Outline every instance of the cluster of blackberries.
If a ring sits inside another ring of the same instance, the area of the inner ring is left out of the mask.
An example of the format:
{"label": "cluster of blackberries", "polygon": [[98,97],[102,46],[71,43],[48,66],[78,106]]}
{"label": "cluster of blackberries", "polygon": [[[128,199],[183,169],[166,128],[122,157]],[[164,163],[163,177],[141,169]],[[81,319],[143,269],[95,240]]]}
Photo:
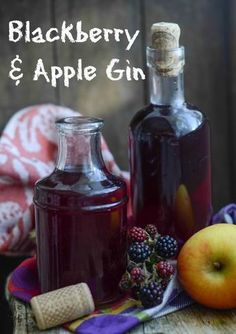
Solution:
{"label": "cluster of blackberries", "polygon": [[129,291],[133,294],[134,297],[139,299],[144,307],[154,307],[162,302],[164,292],[169,282],[175,271],[175,269],[171,263],[167,259],[173,258],[177,254],[178,248],[177,242],[172,236],[161,236],[154,225],[148,224],[144,229],[137,227],[131,228],[128,232],[129,245],[128,250],[128,260],[127,269],[120,282],[120,286],[122,290]]}

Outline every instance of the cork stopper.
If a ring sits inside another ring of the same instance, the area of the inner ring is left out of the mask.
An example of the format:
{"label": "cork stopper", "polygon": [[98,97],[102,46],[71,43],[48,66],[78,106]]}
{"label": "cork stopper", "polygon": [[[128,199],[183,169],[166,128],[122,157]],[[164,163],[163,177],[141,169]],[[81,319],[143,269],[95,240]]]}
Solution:
{"label": "cork stopper", "polygon": [[42,330],[60,325],[61,324],[77,319],[81,317],[89,314],[93,312],[95,308],[92,296],[89,288],[86,283],[81,283],[79,284],[73,285],[46,293],[40,295],[32,298],[30,302],[32,309],[36,319],[37,324],[40,330]]}
{"label": "cork stopper", "polygon": [[161,23],[154,23],[151,28],[152,42],[152,47],[159,50],[167,50],[174,49],[179,47],[180,29],[179,25],[175,23],[159,22]]}
{"label": "cork stopper", "polygon": [[155,58],[153,62],[155,69],[160,75],[165,76],[176,76],[183,70],[184,60],[184,48],[179,48],[180,29],[179,25],[175,23],[159,22],[161,23],[154,23],[151,28],[151,37],[152,43],[151,47],[153,51],[156,51],[156,54],[153,53],[153,57]]}

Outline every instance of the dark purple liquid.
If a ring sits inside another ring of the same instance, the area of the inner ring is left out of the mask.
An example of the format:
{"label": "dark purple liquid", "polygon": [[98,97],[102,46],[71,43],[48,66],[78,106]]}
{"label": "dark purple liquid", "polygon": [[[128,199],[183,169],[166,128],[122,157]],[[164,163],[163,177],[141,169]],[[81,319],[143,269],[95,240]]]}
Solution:
{"label": "dark purple liquid", "polygon": [[99,178],[84,173],[56,170],[53,174],[37,183],[35,193],[37,244],[37,253],[39,273],[42,292],[53,290],[65,286],[85,281],[91,289],[94,299],[97,304],[108,302],[115,299],[119,296],[118,284],[126,266],[126,187],[123,181],[103,171],[103,175],[101,179],[101,170]]}
{"label": "dark purple liquid", "polygon": [[[143,226],[149,223],[156,225],[160,233],[165,235],[168,234],[174,236],[179,241],[180,245],[190,237],[193,233],[209,224],[212,211],[211,202],[211,173],[210,156],[209,133],[209,124],[204,115],[201,125],[194,130],[185,135],[178,137],[173,127],[165,116],[170,115],[172,111],[170,107],[156,107],[151,105],[135,115],[130,125],[130,156],[131,178],[131,196],[135,223],[139,226]],[[188,112],[188,106],[184,112]]]}

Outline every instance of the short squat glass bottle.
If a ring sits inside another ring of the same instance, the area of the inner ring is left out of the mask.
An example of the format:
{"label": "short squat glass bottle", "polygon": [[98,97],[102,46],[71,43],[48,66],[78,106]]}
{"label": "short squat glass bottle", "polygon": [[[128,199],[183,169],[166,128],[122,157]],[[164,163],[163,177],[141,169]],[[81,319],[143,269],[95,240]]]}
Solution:
{"label": "short squat glass bottle", "polygon": [[91,289],[96,305],[112,301],[119,297],[119,281],[125,269],[126,263],[126,227],[127,193],[125,181],[109,173],[105,166],[101,153],[100,140],[100,130],[104,122],[99,119],[80,117],[71,117],[60,120],[56,123],[59,134],[59,149],[56,167],[52,174],[36,183],[34,195],[37,243],[37,258],[40,282],[42,292],[50,291],[65,286],[85,281]]}

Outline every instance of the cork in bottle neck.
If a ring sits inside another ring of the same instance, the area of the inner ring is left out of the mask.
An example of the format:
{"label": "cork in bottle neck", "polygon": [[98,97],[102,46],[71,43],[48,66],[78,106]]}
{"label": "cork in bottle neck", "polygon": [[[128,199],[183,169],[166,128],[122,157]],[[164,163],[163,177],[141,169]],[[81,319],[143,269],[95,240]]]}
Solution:
{"label": "cork in bottle neck", "polygon": [[166,105],[179,106],[183,105],[184,101],[183,73],[184,59],[184,47],[179,46],[180,29],[178,25],[174,23],[168,23],[162,22],[153,24],[151,28],[151,37],[152,43],[151,47],[147,47],[147,64],[149,68],[150,98],[150,102],[155,105]]}
{"label": "cork in bottle neck", "polygon": [[167,50],[174,49],[179,47],[180,27],[179,28],[178,24],[172,23],[161,22],[159,23],[154,23],[151,28],[152,47],[155,49],[160,50]]}
{"label": "cork in bottle neck", "polygon": [[171,23],[162,22],[158,23],[154,23],[151,28],[151,37],[152,43],[151,47],[147,48],[148,65],[150,68],[149,64],[154,67],[156,71],[159,75],[168,76],[177,76],[183,72],[184,60],[184,47],[179,47],[180,29],[177,23]]}

